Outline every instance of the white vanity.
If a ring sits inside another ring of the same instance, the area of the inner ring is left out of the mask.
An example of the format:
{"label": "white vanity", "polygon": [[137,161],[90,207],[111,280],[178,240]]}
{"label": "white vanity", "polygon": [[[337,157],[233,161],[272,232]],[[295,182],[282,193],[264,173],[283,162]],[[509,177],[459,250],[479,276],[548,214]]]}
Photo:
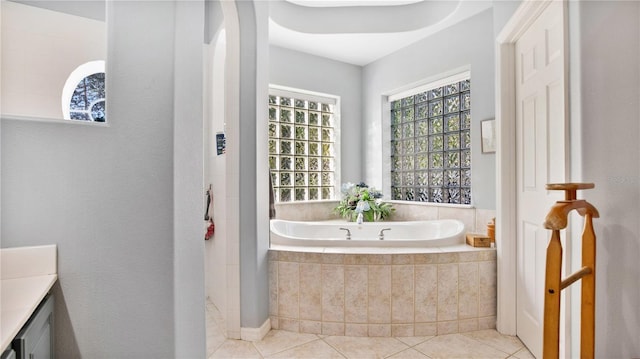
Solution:
{"label": "white vanity", "polygon": [[57,278],[57,249],[56,245],[8,248],[0,249],[0,321],[1,359],[18,358],[53,358],[53,317],[54,298],[49,293]]}

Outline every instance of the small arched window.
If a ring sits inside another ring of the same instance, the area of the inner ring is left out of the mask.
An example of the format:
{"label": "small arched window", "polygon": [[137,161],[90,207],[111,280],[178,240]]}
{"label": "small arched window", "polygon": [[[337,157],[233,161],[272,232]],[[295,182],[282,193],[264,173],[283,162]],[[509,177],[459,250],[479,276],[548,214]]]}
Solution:
{"label": "small arched window", "polygon": [[81,65],[72,72],[67,80],[63,89],[62,102],[63,115],[65,119],[98,122],[106,122],[106,112],[105,99],[106,95],[105,86],[105,61],[93,61]]}

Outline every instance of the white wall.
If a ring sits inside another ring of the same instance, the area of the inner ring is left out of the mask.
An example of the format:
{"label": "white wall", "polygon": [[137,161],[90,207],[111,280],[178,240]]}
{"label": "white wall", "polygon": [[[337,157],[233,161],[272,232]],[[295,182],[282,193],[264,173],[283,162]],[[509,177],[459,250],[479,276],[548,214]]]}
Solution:
{"label": "white wall", "polygon": [[384,106],[382,94],[390,94],[399,89],[409,89],[419,81],[436,80],[444,74],[460,69],[471,69],[472,157],[472,202],[477,208],[495,209],[495,154],[482,154],[480,148],[480,121],[495,117],[494,100],[494,53],[495,49],[492,10],[490,9],[372,63],[363,68],[363,111],[362,149],[365,165],[363,172],[369,184],[382,189],[385,194],[390,192],[389,176],[390,172],[390,151],[380,144],[390,142],[390,124],[381,116]]}
{"label": "white wall", "polygon": [[[587,1],[577,3],[570,15],[574,42],[571,55],[571,66],[576,72],[579,81],[572,81],[571,102],[577,104],[572,116],[572,127],[579,128],[571,142],[580,149],[579,163],[574,164],[573,181],[595,182],[595,189],[579,192],[579,197],[587,200],[598,208],[601,218],[594,219],[597,238],[596,297],[596,358],[640,358],[640,312],[637,307],[640,302],[640,267],[638,261],[640,250],[640,149],[638,144],[640,107],[640,3],[623,1]],[[576,330],[572,335],[576,341],[578,334]]]}
{"label": "white wall", "polygon": [[104,22],[7,1],[2,1],[2,44],[1,91],[2,114],[48,118],[63,118],[61,100],[62,90],[69,75],[79,66],[89,61],[106,60],[106,27]]}
{"label": "white wall", "polygon": [[226,225],[227,221],[226,206],[226,154],[217,155],[216,148],[216,133],[225,131],[224,104],[224,65],[226,49],[225,35],[221,34],[212,44],[205,45],[205,56],[207,61],[205,81],[208,87],[205,97],[206,106],[205,127],[205,189],[211,184],[213,193],[213,205],[211,215],[216,226],[214,236],[205,243],[205,263],[206,293],[219,310],[225,316],[227,309],[227,232]]}
{"label": "white wall", "polygon": [[202,52],[201,10],[178,6],[173,2],[136,2],[110,1],[108,51],[109,125],[105,127],[64,123],[3,120],[1,124],[2,222],[1,235],[3,247],[57,243],[59,284],[53,289],[56,299],[56,356],[62,358],[142,358],[205,357],[202,216],[202,177],[200,97],[179,95],[201,86]]}
{"label": "white wall", "polygon": [[345,63],[271,45],[269,57],[270,63],[269,82],[272,84],[340,96],[341,105],[340,128],[341,134],[340,148],[341,182],[359,182],[364,180],[362,173],[363,159],[361,151],[362,105],[362,67]]}

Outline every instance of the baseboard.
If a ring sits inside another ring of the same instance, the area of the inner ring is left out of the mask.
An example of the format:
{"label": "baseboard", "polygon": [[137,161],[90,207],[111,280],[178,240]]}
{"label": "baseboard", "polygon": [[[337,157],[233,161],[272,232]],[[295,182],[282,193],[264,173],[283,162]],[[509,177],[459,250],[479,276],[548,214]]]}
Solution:
{"label": "baseboard", "polygon": [[241,328],[240,331],[241,340],[250,341],[259,341],[263,339],[267,334],[271,328],[270,318],[267,318],[265,322],[258,328]]}

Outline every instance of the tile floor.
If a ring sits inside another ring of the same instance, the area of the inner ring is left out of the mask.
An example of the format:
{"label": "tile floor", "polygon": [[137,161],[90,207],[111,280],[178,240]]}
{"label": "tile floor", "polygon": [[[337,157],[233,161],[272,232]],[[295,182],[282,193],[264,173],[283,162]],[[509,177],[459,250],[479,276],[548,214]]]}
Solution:
{"label": "tile floor", "polygon": [[502,335],[494,330],[484,330],[459,334],[423,337],[358,337],[328,336],[288,332],[280,330],[271,330],[262,341],[254,342],[226,339],[220,328],[223,320],[217,309],[211,302],[207,302],[207,359],[216,358],[233,359],[256,358],[343,358],[359,359],[364,358],[406,358],[410,359],[460,358],[468,359],[475,358],[487,359],[500,358],[514,358],[523,359],[534,358],[516,337]]}

